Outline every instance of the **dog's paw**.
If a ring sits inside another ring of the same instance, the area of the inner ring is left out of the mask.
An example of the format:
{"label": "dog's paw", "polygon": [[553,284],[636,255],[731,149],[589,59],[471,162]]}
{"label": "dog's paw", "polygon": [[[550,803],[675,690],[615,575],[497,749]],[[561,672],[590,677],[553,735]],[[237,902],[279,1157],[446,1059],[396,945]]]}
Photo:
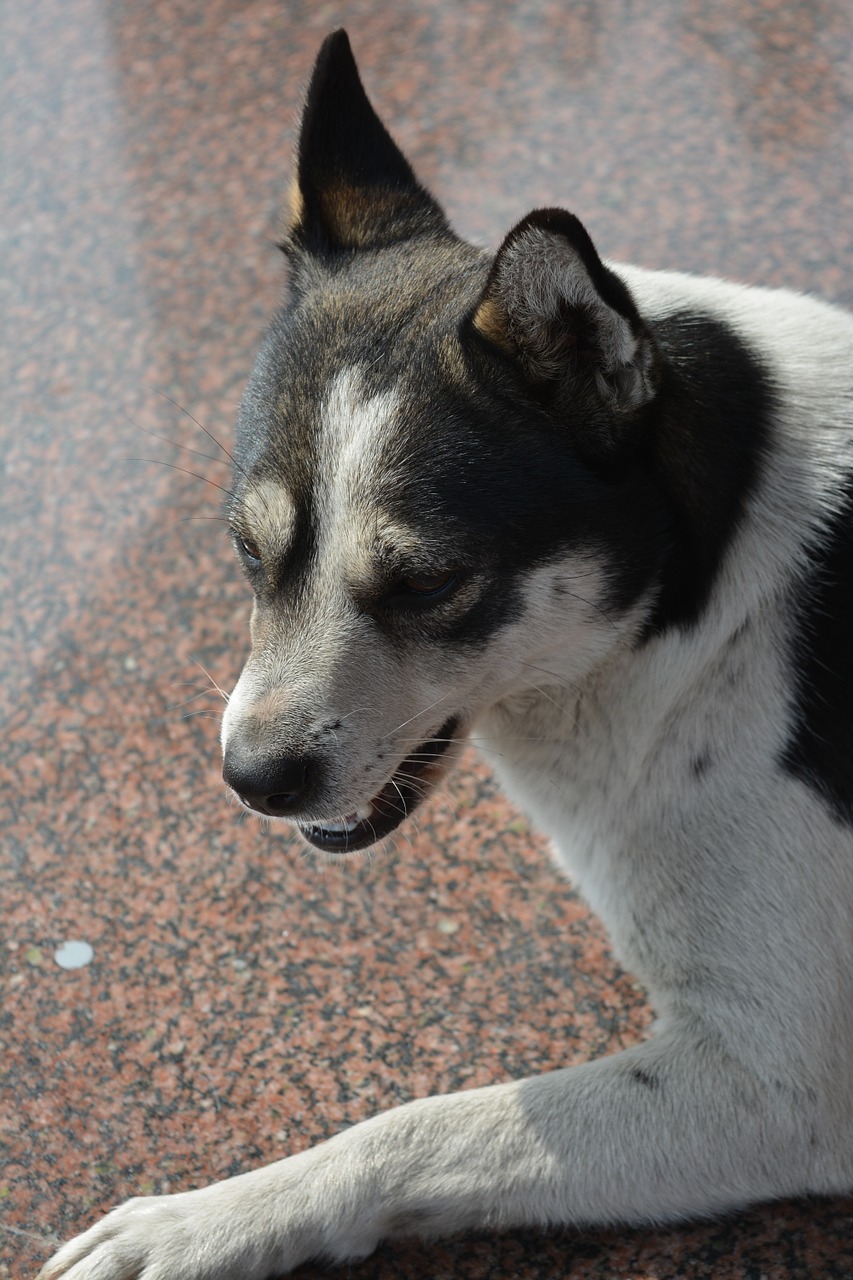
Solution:
{"label": "dog's paw", "polygon": [[283,1274],[310,1258],[355,1259],[372,1251],[377,1239],[352,1230],[341,1232],[324,1189],[322,1171],[307,1152],[261,1170],[201,1189],[174,1195],[138,1198],[119,1206],[89,1230],[64,1245],[42,1269],[37,1280],[264,1280],[269,1276]]}
{"label": "dog's paw", "polygon": [[264,1277],[268,1272],[261,1264],[257,1243],[241,1237],[234,1223],[232,1232],[218,1216],[213,1204],[203,1202],[204,1191],[133,1199],[113,1210],[97,1224],[62,1247],[40,1272],[38,1280],[185,1280]]}
{"label": "dog's paw", "polygon": [[[195,1232],[193,1225],[194,1213],[186,1195],[134,1198],[115,1209],[89,1230],[68,1242],[53,1256],[40,1272],[36,1280],[82,1280],[97,1276],[110,1280],[134,1280],[138,1277],[166,1276],[176,1272],[192,1249]],[[190,1267],[186,1272],[188,1277],[194,1273]]]}

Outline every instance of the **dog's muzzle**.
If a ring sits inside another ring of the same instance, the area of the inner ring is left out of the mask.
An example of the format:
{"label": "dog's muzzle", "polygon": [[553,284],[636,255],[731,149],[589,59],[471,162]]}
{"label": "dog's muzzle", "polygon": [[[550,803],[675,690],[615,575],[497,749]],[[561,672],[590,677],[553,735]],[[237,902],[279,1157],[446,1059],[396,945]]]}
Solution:
{"label": "dog's muzzle", "polygon": [[438,772],[438,763],[454,740],[458,726],[458,717],[450,717],[439,729],[435,735],[404,759],[376,796],[349,815],[319,822],[301,822],[298,815],[307,808],[316,785],[320,764],[312,758],[263,760],[254,753],[243,753],[237,745],[228,744],[223,765],[223,778],[246,807],[264,816],[288,819],[295,822],[303,836],[310,844],[326,852],[349,853],[366,848],[384,838],[399,826],[431,791]]}

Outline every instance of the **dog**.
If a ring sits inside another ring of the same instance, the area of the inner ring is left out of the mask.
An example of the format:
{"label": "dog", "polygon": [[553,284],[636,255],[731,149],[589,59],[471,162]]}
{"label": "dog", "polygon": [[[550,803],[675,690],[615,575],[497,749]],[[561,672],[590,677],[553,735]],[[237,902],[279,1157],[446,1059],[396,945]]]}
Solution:
{"label": "dog", "polygon": [[384,1238],[530,1226],[676,1222],[778,1197],[849,1192],[853,1175],[853,318],[837,308],[794,294],[603,263],[581,222],[560,208],[530,212],[492,254],[460,241],[377,117],[366,96],[344,31],[323,43],[306,98],[285,248],[291,271],[290,302],[271,326],[239,410],[230,528],[254,593],[250,655],[223,717],[224,779],[249,810],[292,823],[324,855],[344,858],[389,836],[446,776],[475,726],[508,791],[554,841],[558,855],[610,930],[622,962],[643,979],[660,1018],[650,1039],[604,1059],[530,1079],[415,1101],[375,1117],[306,1152],[203,1189],[130,1201],[57,1253],[42,1279],[264,1280],[312,1259],[360,1260]]}

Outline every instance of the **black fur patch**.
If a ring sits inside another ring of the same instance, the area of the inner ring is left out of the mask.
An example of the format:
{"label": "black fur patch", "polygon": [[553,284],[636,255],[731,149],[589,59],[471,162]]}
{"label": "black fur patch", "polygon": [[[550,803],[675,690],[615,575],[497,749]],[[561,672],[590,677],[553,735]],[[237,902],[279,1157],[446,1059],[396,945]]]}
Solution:
{"label": "black fur patch", "polygon": [[[755,355],[721,321],[703,314],[683,312],[646,324],[660,352],[660,388],[656,400],[629,420],[612,427],[601,403],[591,404],[582,379],[571,381],[559,402],[527,392],[526,424],[514,428],[519,476],[539,450],[531,443],[531,433],[549,460],[529,481],[542,497],[532,525],[550,521],[553,550],[587,546],[605,551],[610,571],[609,591],[603,607],[617,617],[657,581],[659,590],[645,632],[647,638],[674,626],[694,626],[704,609],[722,561],[758,477],[776,403],[770,378]],[[609,455],[587,448],[591,415],[601,419],[597,430],[617,433],[620,439]],[[501,383],[500,361],[494,358],[479,377],[494,395]],[[610,294],[608,303],[629,315],[634,305]],[[491,410],[509,422],[514,415],[493,403]],[[529,551],[531,526],[524,524],[523,546]]]}
{"label": "black fur patch", "polygon": [[816,559],[811,592],[801,605],[794,646],[797,698],[797,725],[782,757],[783,767],[828,799],[837,818],[853,825],[853,639],[853,475],[846,484],[844,506],[831,525],[827,541]]}
{"label": "black fur patch", "polygon": [[653,466],[663,490],[668,512],[668,543],[659,597],[647,628],[652,635],[674,625],[689,626],[697,622],[711,592],[720,564],[744,511],[745,504],[757,480],[775,407],[775,395],[770,378],[757,358],[729,328],[711,316],[682,312],[648,324],[662,354],[662,385],[652,429]]}
{"label": "black fur patch", "polygon": [[[505,362],[487,359],[484,369],[473,351],[471,370],[481,389],[463,388],[443,374],[440,361],[427,352],[413,353],[407,374],[412,379],[411,418],[407,431],[396,441],[401,463],[417,480],[402,497],[400,517],[415,517],[420,528],[435,530],[436,539],[467,550],[473,567],[491,576],[492,586],[448,638],[481,642],[517,616],[524,586],[535,568],[585,550],[604,563],[609,576],[605,613],[623,611],[653,582],[659,567],[662,523],[661,501],[646,474],[634,467],[606,475],[587,465],[576,449],[570,423],[559,422],[538,402],[520,394],[515,373]],[[601,612],[592,588],[582,573],[558,583],[564,594],[591,601],[592,609]]]}

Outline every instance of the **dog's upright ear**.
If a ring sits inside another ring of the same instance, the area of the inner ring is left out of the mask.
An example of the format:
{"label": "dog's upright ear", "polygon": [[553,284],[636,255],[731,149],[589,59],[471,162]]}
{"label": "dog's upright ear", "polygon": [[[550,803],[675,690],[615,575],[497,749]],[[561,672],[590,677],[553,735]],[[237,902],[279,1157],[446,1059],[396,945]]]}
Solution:
{"label": "dog's upright ear", "polygon": [[356,250],[377,249],[397,241],[430,234],[451,235],[443,211],[416,179],[409,164],[378,117],[364,90],[345,30],[338,30],[326,38],[319,52],[308,89],[298,147],[297,171],[291,195],[290,221],[282,247],[286,251],[305,251],[321,258]]}
{"label": "dog's upright ear", "polygon": [[626,284],[602,262],[586,230],[577,218],[561,209],[548,209],[531,212],[507,235],[496,256],[482,294],[468,322],[480,337],[515,363],[530,386],[549,392],[549,398],[558,405],[562,394],[576,396],[581,387],[593,392],[603,406],[622,415],[642,407],[654,397],[657,385],[655,348]]}

